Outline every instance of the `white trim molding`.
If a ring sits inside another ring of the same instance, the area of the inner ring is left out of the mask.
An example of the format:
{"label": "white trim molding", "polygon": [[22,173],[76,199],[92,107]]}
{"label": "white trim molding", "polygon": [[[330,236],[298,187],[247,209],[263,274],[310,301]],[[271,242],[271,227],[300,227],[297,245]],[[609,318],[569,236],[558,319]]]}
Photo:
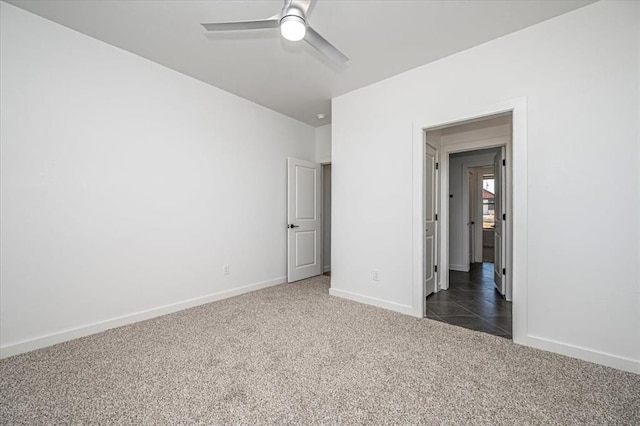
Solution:
{"label": "white trim molding", "polygon": [[463,272],[467,272],[470,270],[467,268],[465,269],[462,265],[454,264],[449,264],[449,269],[451,270]]}
{"label": "white trim molding", "polygon": [[640,361],[622,357],[598,351],[534,336],[527,336],[525,345],[535,348],[556,353],[585,361],[592,362],[598,364],[633,373],[640,374]]}
{"label": "white trim molding", "polygon": [[105,331],[111,329],[150,319],[183,310],[247,293],[261,289],[281,284],[286,283],[286,277],[279,277],[273,279],[215,293],[130,314],[106,320],[72,328],[7,345],[0,347],[0,358],[5,358],[38,349]]}
{"label": "white trim molding", "polygon": [[332,296],[338,297],[365,304],[393,311],[407,315],[413,315],[413,310],[412,306],[399,304],[376,298],[338,289],[330,288],[328,293]]}

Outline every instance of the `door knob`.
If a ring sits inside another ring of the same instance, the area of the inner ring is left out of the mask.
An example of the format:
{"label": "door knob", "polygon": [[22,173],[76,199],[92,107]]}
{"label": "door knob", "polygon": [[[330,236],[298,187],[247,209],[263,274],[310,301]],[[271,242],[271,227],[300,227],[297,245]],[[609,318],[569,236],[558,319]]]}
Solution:
{"label": "door knob", "polygon": [[296,228],[300,227],[298,225],[290,224],[289,223],[288,228]]}

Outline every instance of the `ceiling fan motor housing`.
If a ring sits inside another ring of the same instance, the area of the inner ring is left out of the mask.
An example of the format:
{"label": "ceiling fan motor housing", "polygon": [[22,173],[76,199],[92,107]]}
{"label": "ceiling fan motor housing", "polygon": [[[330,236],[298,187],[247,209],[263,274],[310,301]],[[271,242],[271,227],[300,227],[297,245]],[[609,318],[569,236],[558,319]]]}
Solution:
{"label": "ceiling fan motor housing", "polygon": [[306,21],[304,13],[296,7],[289,7],[282,12],[282,17],[280,20],[281,24],[286,21],[290,20],[294,20],[302,23],[306,25]]}

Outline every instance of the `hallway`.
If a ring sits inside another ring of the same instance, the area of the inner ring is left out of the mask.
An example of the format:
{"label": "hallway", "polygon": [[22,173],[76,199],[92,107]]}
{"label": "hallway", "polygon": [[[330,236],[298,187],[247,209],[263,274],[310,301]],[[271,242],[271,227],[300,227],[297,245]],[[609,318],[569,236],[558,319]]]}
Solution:
{"label": "hallway", "polygon": [[493,281],[493,263],[473,263],[469,272],[450,271],[450,286],[448,290],[443,290],[428,296],[426,302],[428,318],[469,329],[475,330],[510,339],[512,338],[512,304],[504,299],[495,288]]}

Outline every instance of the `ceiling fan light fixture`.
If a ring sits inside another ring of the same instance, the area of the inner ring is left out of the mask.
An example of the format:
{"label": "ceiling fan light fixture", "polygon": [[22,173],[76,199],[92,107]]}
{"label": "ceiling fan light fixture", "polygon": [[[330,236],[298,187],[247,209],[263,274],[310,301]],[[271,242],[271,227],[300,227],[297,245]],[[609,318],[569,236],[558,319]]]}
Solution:
{"label": "ceiling fan light fixture", "polygon": [[286,39],[292,41],[299,41],[303,39],[306,33],[306,25],[304,20],[300,17],[293,15],[289,15],[282,18],[280,22],[280,27],[281,35]]}

